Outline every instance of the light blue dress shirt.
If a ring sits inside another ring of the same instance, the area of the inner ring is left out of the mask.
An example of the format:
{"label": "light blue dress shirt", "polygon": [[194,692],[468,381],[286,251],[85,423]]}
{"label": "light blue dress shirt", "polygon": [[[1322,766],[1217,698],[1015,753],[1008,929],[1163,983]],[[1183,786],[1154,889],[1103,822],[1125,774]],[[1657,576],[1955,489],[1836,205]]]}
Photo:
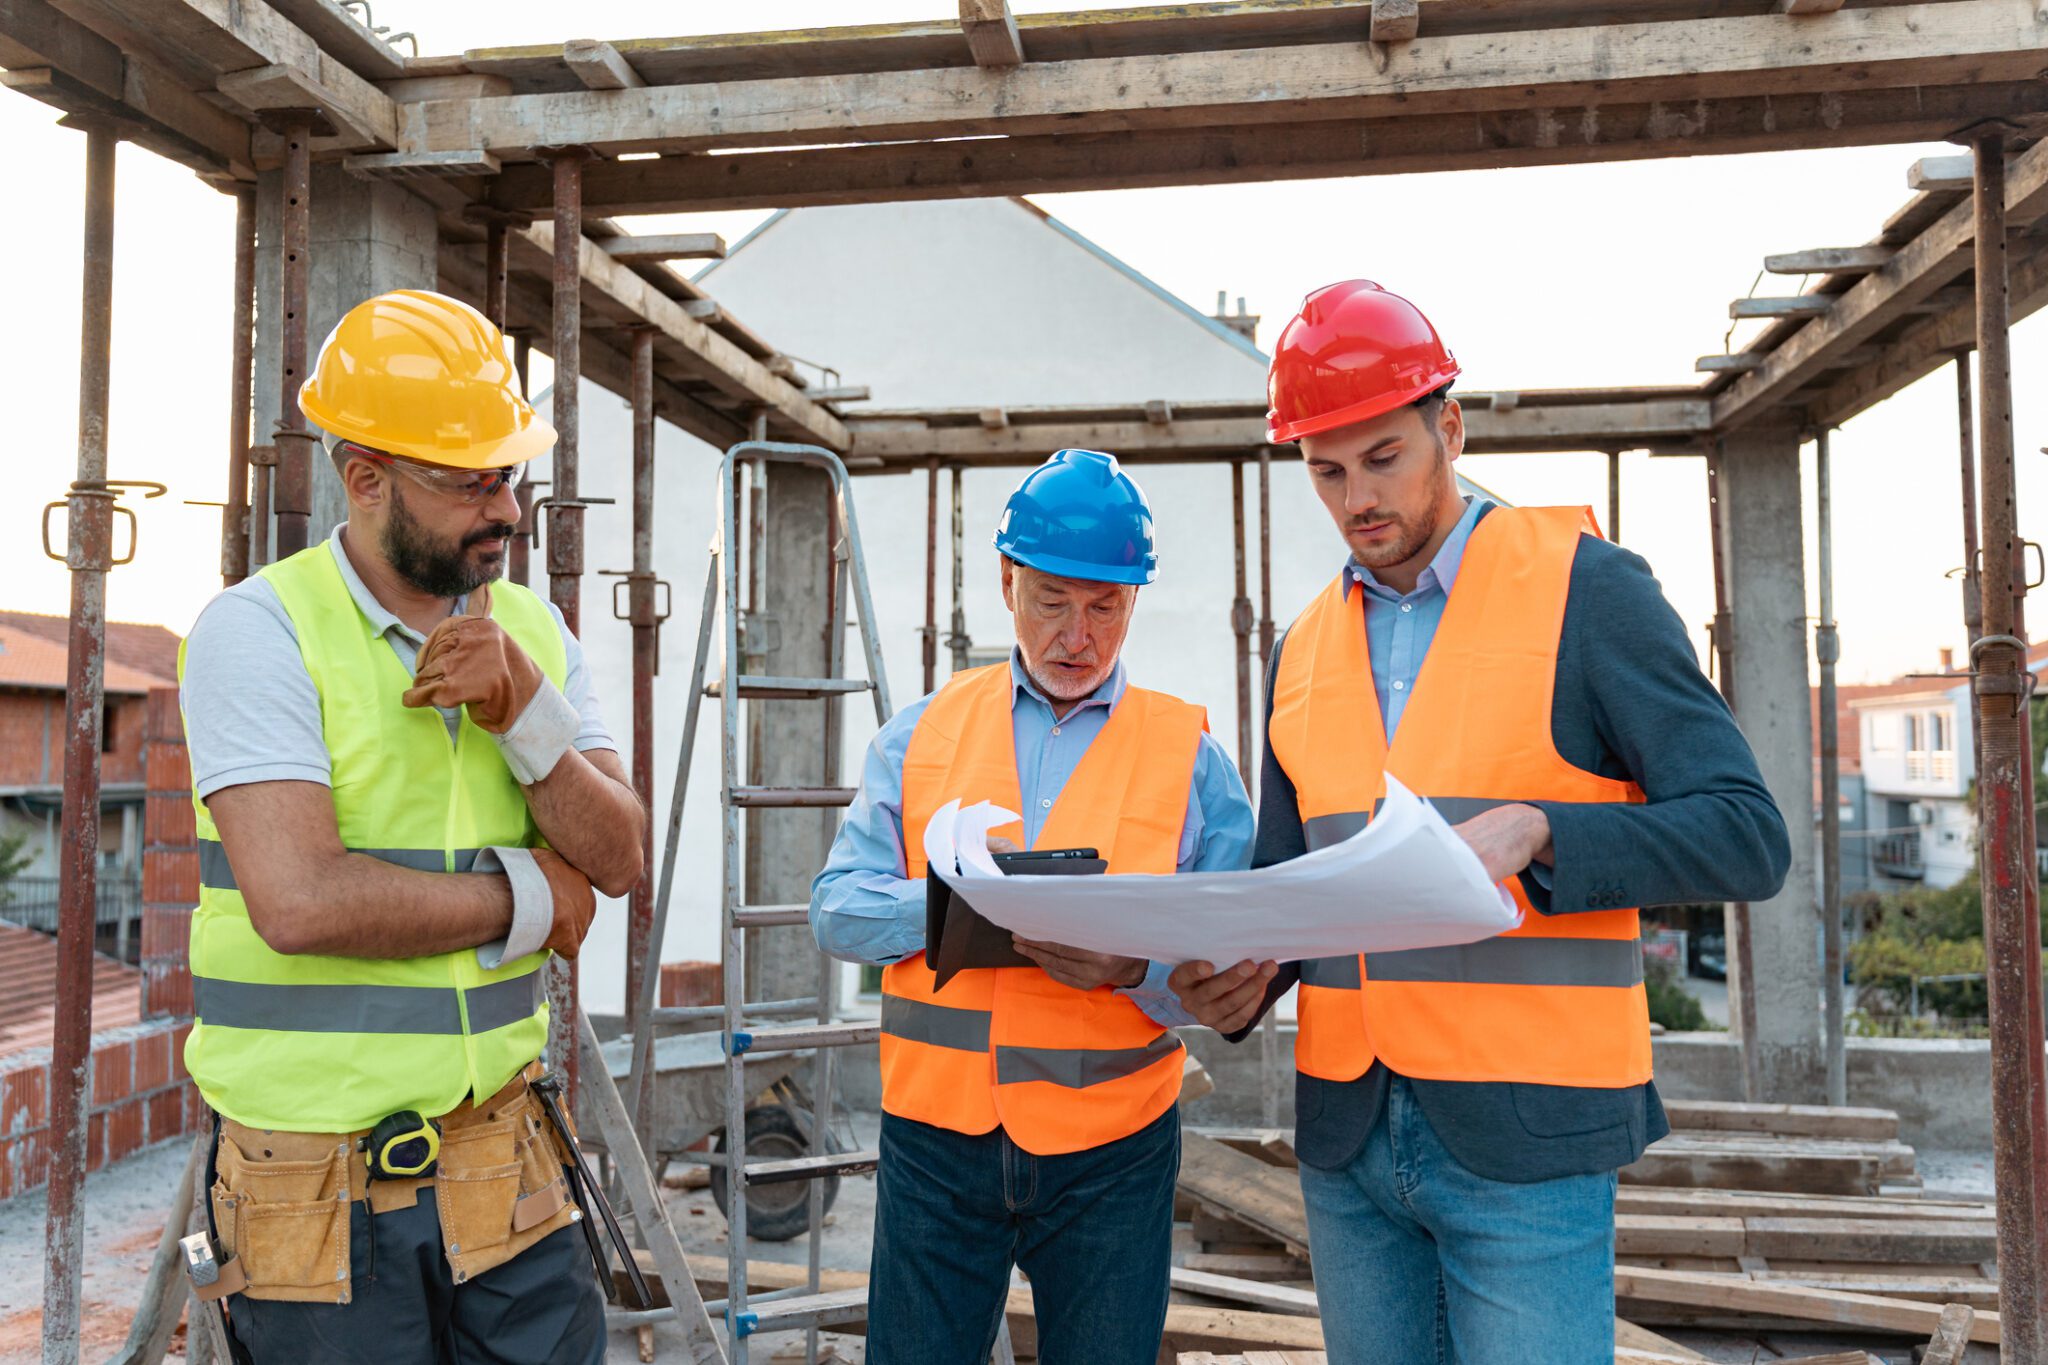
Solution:
{"label": "light blue dress shirt", "polygon": [[[810,920],[820,947],[837,959],[869,964],[889,964],[924,948],[926,881],[906,878],[902,822],[902,767],[910,736],[930,699],[925,697],[898,712],[879,732],[867,751],[860,786],[811,893]],[[1028,675],[1016,650],[1011,655],[1013,728],[1026,847],[1034,844],[1063,788],[1127,689],[1125,670],[1120,660],[1105,683],[1062,718]],[[1221,746],[1206,732],[1200,738],[1189,803],[1177,855],[1177,871],[1234,871],[1248,868],[1256,821],[1241,778]],[[1174,963],[1153,963],[1142,985],[1121,991],[1157,1022],[1169,1027],[1195,1022],[1165,983]]]}
{"label": "light blue dress shirt", "polygon": [[1414,590],[1404,595],[1381,583],[1369,569],[1348,558],[1344,570],[1344,590],[1347,602],[1354,583],[1364,591],[1364,616],[1373,676],[1388,742],[1392,741],[1453,589],[1472,530],[1492,500],[1472,498],[1448,537],[1418,577]]}

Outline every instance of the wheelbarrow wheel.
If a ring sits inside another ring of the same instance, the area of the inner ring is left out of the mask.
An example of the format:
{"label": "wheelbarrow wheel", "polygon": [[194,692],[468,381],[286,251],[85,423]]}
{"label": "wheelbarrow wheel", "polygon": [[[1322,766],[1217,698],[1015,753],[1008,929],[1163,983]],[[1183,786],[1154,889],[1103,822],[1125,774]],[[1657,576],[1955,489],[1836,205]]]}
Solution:
{"label": "wheelbarrow wheel", "polygon": [[[747,1186],[747,1236],[764,1241],[788,1241],[809,1230],[809,1180],[788,1180]],[[784,1105],[765,1105],[748,1110],[746,1117],[747,1157],[751,1160],[788,1160],[810,1155],[810,1142],[802,1126]],[[719,1211],[729,1217],[729,1190],[725,1167],[710,1167],[710,1188]],[[835,1173],[823,1178],[823,1206],[828,1212],[835,1203],[841,1178]],[[728,1135],[721,1129],[714,1148],[721,1153],[729,1151]],[[827,1131],[827,1151],[840,1150]]]}

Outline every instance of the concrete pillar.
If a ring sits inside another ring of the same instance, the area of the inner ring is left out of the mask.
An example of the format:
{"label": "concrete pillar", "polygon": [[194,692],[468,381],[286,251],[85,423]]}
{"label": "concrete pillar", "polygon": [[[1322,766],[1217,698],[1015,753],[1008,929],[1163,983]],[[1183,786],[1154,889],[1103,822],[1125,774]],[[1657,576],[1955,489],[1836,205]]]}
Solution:
{"label": "concrete pillar", "polygon": [[[829,672],[827,586],[830,566],[827,515],[830,479],[816,469],[771,463],[767,467],[765,570],[762,585],[762,657],[759,672],[776,676],[821,677]],[[824,863],[841,809],[764,809],[748,813],[750,904],[794,904],[808,901],[810,882]],[[748,702],[761,710],[760,783],[770,786],[813,787],[826,784],[825,704],[806,700]],[[810,934],[798,927],[748,931],[748,991],[754,999],[807,999],[817,987],[818,951]]]}
{"label": "concrete pillar", "polygon": [[[398,288],[434,289],[437,281],[435,211],[430,203],[390,182],[353,178],[334,165],[315,165],[312,176],[308,329],[308,367],[328,333],[346,310],[372,295]],[[279,352],[281,171],[270,171],[259,176],[257,199],[255,419],[250,439],[257,445],[269,444],[277,422]],[[338,476],[329,461],[315,455],[310,540],[318,543],[347,512]]]}
{"label": "concrete pillar", "polygon": [[1751,905],[1748,918],[1757,1025],[1755,1037],[1744,1041],[1755,1053],[1759,1102],[1823,1103],[1825,1098],[1817,880],[1814,840],[1813,765],[1798,434],[1791,429],[1743,430],[1725,440],[1720,503],[1734,635],[1732,666],[1736,717],[1751,745],[1790,834],[1791,870],[1778,897]]}

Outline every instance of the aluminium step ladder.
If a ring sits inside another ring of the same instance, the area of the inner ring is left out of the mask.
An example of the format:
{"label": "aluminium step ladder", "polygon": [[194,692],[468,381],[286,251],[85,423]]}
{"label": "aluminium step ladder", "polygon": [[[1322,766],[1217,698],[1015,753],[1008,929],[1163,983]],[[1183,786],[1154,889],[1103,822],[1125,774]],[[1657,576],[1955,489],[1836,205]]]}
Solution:
{"label": "aluminium step ladder", "polygon": [[[727,1296],[705,1304],[711,1314],[724,1316],[729,1359],[746,1363],[749,1338],[759,1332],[805,1329],[809,1359],[816,1359],[818,1329],[862,1319],[867,1311],[865,1289],[826,1291],[821,1288],[824,1178],[875,1170],[879,1152],[834,1150],[835,1049],[877,1042],[879,1024],[838,1019],[836,963],[819,951],[815,995],[804,1000],[746,1001],[746,933],[755,929],[808,927],[808,905],[748,905],[744,898],[742,813],[747,810],[845,807],[856,789],[838,785],[840,760],[836,700],[863,693],[871,695],[878,726],[891,712],[849,478],[838,456],[820,447],[749,440],[726,451],[718,475],[719,530],[713,542],[649,949],[653,959],[642,979],[629,1100],[645,1141],[649,1141],[655,1028],[715,1017],[724,1024],[726,1148],[703,1158],[727,1169]],[[742,462],[793,464],[824,470],[831,480],[834,522],[826,675],[818,678],[744,673],[740,639],[742,562],[737,493]],[[682,1009],[655,1008],[658,967],[678,857],[682,816],[701,705],[708,696],[720,705],[723,1005]],[[740,701],[814,700],[828,708],[823,779],[817,787],[746,785],[740,774]],[[747,1188],[752,1185],[798,1180],[811,1181],[806,1284],[750,1296],[747,1285]],[[815,1060],[807,1137],[810,1153],[793,1159],[747,1160],[747,1062],[754,1057],[809,1052]],[[849,587],[861,636],[866,678],[843,677]],[[706,682],[713,631],[720,639],[719,678]]]}

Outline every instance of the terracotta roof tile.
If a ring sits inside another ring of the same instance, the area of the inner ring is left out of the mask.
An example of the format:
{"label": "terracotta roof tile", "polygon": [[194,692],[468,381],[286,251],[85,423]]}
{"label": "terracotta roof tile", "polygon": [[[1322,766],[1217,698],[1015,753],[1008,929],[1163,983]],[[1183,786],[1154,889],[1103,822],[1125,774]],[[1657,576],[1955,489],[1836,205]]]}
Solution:
{"label": "terracotta roof tile", "polygon": [[[56,1009],[57,941],[41,933],[14,924],[0,923],[0,995],[8,1001],[8,1008],[0,1017],[0,1057],[52,1044]],[[141,971],[95,953],[92,1020],[95,1033],[140,1022]]]}
{"label": "terracotta roof tile", "polygon": [[[0,622],[0,687],[63,691],[67,686],[67,641],[50,639]],[[175,680],[153,674],[115,659],[110,652],[103,669],[104,689],[111,694],[145,694],[153,687],[172,685]]]}
{"label": "terracotta roof tile", "polygon": [[[106,624],[107,655],[110,661],[152,676],[160,686],[174,683],[176,676],[176,659],[181,637],[162,625],[111,621]],[[0,627],[8,627],[56,644],[61,654],[68,641],[69,621],[67,617],[16,611],[0,610]]]}

